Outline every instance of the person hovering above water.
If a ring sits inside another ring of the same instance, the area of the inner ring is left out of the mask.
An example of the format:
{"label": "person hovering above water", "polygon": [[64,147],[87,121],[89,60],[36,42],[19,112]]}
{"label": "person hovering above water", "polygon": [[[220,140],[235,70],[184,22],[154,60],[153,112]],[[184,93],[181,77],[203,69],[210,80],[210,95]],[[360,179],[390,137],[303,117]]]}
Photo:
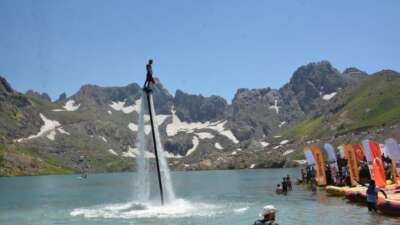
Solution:
{"label": "person hovering above water", "polygon": [[263,207],[260,214],[263,218],[263,219],[255,221],[254,225],[277,225],[279,224],[275,223],[275,214],[276,214],[278,210],[272,205],[268,205],[264,207]]}
{"label": "person hovering above water", "polygon": [[146,80],[143,86],[143,88],[149,90],[150,86],[150,84],[155,84],[155,81],[153,77],[153,72],[152,67],[153,61],[151,58],[146,65],[146,72],[147,70],[146,76]]}

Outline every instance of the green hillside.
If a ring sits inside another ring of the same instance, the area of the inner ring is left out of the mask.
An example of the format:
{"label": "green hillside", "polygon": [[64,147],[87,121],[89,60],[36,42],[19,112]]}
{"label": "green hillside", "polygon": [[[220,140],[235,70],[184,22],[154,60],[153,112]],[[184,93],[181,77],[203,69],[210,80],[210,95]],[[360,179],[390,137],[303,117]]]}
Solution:
{"label": "green hillside", "polygon": [[325,110],[314,116],[282,132],[282,135],[291,139],[305,140],[313,138],[321,138],[349,133],[367,129],[373,127],[390,125],[400,122],[400,74],[389,70],[384,70],[370,76],[357,86],[348,88],[340,93],[327,105]]}

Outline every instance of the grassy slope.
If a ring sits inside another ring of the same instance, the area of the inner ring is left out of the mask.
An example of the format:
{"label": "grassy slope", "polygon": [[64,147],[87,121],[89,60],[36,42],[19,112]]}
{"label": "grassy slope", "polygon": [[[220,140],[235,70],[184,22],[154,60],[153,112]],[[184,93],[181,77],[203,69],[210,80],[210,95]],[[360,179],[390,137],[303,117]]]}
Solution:
{"label": "grassy slope", "polygon": [[349,112],[348,117],[355,122],[339,131],[343,132],[350,131],[359,128],[375,126],[395,123],[400,121],[400,76],[393,74],[394,73],[384,71],[376,75],[369,77],[360,87],[355,90],[343,110]]}
{"label": "grassy slope", "polygon": [[[383,125],[388,125],[400,122],[400,78],[399,74],[391,71],[381,71],[369,77],[353,90],[349,92],[344,92],[337,97],[344,99],[344,107],[331,115],[319,115],[304,121],[282,132],[283,136],[291,139],[302,140],[332,136],[336,134],[340,134],[349,132],[360,129]],[[333,130],[328,127],[329,124],[337,125],[343,118],[348,122],[337,127]]]}
{"label": "grassy slope", "polygon": [[36,154],[29,149],[25,149],[20,147],[14,146],[7,146],[0,145],[0,164],[2,165],[0,168],[0,176],[11,176],[34,175],[59,174],[69,174],[77,172],[71,169],[59,166],[61,163],[56,159],[48,157],[42,157]]}

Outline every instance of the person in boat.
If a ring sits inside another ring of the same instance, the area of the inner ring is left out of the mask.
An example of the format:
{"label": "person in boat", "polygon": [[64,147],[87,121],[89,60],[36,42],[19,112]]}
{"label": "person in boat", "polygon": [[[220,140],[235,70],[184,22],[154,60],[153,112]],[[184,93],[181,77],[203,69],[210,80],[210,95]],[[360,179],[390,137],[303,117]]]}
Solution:
{"label": "person in boat", "polygon": [[292,191],[292,183],[290,179],[290,177],[288,174],[286,178],[287,187],[288,191]]}
{"label": "person in boat", "polygon": [[276,193],[277,194],[282,194],[283,190],[280,184],[277,184]]}
{"label": "person in boat", "polygon": [[150,84],[154,84],[153,85],[156,83],[153,76],[153,72],[152,67],[153,61],[151,58],[146,65],[146,80],[143,86],[145,89],[149,89],[150,88]]}
{"label": "person in boat", "polygon": [[385,192],[379,188],[376,187],[375,182],[374,180],[370,180],[369,184],[367,188],[367,206],[370,213],[372,211],[377,212],[377,205],[378,193],[381,192],[387,199],[387,196]]}
{"label": "person in boat", "polygon": [[261,217],[262,215],[263,219],[257,220],[254,223],[254,225],[278,225],[275,221],[276,217],[275,216],[278,210],[272,205],[266,205],[266,206],[262,208],[260,215]]}

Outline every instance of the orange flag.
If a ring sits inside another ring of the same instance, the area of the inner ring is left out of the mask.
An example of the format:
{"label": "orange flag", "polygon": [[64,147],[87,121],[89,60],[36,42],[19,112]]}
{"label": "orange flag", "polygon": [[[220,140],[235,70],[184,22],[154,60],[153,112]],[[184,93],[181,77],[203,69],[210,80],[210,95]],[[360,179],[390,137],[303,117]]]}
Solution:
{"label": "orange flag", "polygon": [[351,144],[344,144],[343,147],[346,158],[348,162],[349,163],[347,163],[351,180],[351,184],[354,186],[358,184],[359,179],[358,164],[356,153],[356,152]]}
{"label": "orange flag", "polygon": [[312,146],[311,149],[313,155],[316,163],[315,168],[316,166],[316,178],[318,185],[322,186],[327,184],[326,183],[325,164],[323,154],[321,149],[315,146]]}

